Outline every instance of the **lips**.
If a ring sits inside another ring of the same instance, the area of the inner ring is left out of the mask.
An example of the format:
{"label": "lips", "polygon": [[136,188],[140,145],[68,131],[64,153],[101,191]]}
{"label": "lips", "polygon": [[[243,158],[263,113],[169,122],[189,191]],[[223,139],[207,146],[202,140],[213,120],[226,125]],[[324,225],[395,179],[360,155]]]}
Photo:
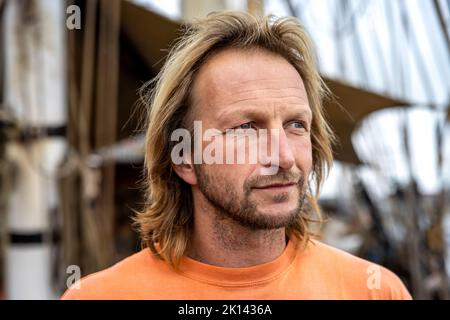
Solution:
{"label": "lips", "polygon": [[259,187],[255,187],[255,189],[286,189],[295,185],[295,183],[273,183],[275,184],[270,184],[265,186]]}

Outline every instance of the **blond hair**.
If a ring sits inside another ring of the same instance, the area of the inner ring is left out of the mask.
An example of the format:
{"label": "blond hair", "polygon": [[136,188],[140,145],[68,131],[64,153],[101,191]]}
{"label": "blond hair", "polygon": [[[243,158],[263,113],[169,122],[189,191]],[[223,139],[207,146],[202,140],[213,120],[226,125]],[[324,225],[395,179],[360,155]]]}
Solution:
{"label": "blond hair", "polygon": [[[176,268],[187,249],[192,225],[193,211],[191,187],[174,173],[170,155],[175,142],[170,141],[171,134],[175,129],[185,127],[189,109],[190,93],[197,72],[209,57],[220,50],[228,48],[250,49],[261,48],[282,56],[295,67],[303,80],[313,115],[311,134],[313,165],[311,178],[315,180],[315,192],[309,188],[307,196],[308,209],[302,214],[294,225],[286,229],[287,236],[299,239],[305,245],[312,233],[309,226],[311,221],[321,221],[321,216],[317,201],[321,184],[332,163],[332,144],[334,136],[324,117],[322,103],[323,99],[329,92],[317,70],[312,42],[305,30],[295,18],[256,17],[248,13],[226,11],[209,14],[207,18],[196,21],[187,27],[184,34],[170,52],[167,59],[158,76],[141,88],[141,97],[148,110],[146,141],[145,175],[146,189],[146,204],[142,211],[135,216],[135,224],[139,230],[143,245],[150,248],[152,252]],[[318,219],[310,217],[314,211]]]}

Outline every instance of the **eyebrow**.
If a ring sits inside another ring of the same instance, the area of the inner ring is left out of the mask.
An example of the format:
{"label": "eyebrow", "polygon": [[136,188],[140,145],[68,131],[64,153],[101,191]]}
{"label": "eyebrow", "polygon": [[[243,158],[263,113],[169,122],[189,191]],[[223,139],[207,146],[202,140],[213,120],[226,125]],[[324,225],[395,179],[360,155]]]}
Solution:
{"label": "eyebrow", "polygon": [[[265,115],[270,112],[265,112],[258,108],[250,107],[248,108],[236,108],[228,109],[219,114],[216,119],[221,123],[228,121],[232,117],[244,117],[256,119],[261,119]],[[311,122],[313,117],[311,109],[304,109],[296,111],[286,111],[288,118],[300,118],[307,117]],[[300,105],[296,103],[295,105]]]}

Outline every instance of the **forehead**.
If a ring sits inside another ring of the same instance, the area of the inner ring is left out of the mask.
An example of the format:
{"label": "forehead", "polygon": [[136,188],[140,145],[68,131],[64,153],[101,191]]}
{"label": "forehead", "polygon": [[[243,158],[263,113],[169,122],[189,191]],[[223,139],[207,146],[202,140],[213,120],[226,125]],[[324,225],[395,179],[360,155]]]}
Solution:
{"label": "forehead", "polygon": [[242,105],[253,100],[260,104],[267,101],[285,102],[289,104],[299,104],[308,105],[307,96],[302,79],[296,69],[285,59],[281,56],[262,49],[251,50],[235,49],[226,49],[210,57],[199,71],[194,83],[192,94],[192,101],[197,113],[216,113],[222,111],[221,108],[229,108],[234,105]]}

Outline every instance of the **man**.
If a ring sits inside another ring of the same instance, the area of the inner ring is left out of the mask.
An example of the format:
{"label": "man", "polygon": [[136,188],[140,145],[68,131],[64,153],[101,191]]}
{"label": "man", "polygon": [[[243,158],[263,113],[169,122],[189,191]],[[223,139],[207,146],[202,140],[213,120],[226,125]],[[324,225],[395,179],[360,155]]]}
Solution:
{"label": "man", "polygon": [[[411,299],[410,295],[398,277],[386,269],[331,247],[313,239],[310,222],[320,221],[320,211],[317,205],[318,190],[332,160],[332,133],[323,116],[322,100],[327,90],[317,71],[310,39],[295,19],[257,18],[246,13],[225,12],[213,14],[191,26],[184,37],[171,52],[150,93],[143,92],[149,107],[146,152],[146,167],[148,187],[148,205],[136,218],[145,249],[108,269],[87,277],[64,294],[63,299]],[[248,159],[257,146],[258,152],[266,148],[264,155],[252,162]],[[240,155],[244,155],[245,161],[235,161]],[[178,133],[189,132],[188,138]],[[313,192],[312,181],[317,188]]]}

